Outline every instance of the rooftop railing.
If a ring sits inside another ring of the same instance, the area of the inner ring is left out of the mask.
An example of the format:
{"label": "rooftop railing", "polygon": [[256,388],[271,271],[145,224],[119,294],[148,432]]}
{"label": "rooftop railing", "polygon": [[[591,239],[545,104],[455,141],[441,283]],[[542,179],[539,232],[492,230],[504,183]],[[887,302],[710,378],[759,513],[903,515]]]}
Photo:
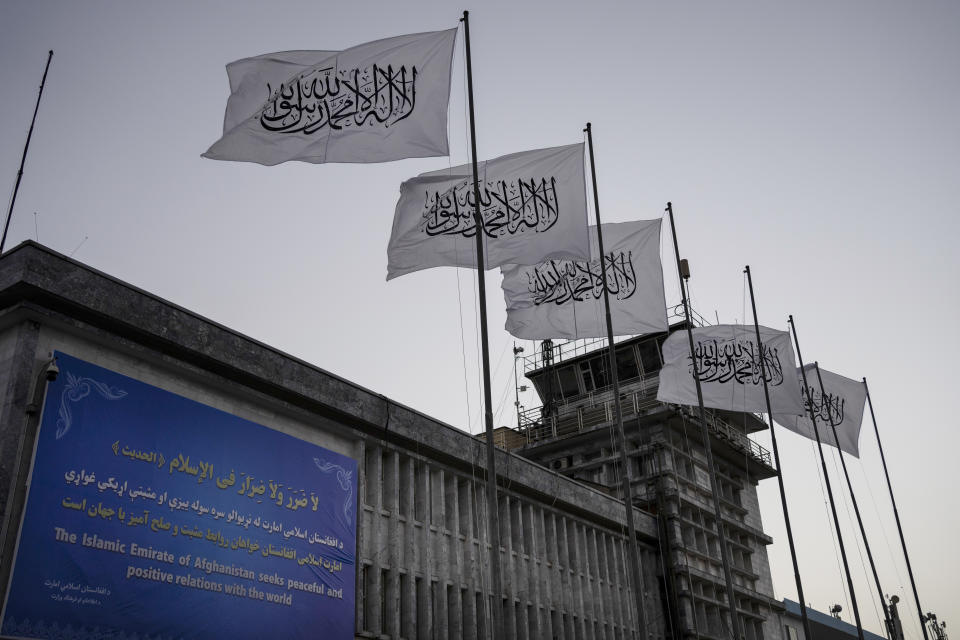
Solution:
{"label": "rooftop railing", "polygon": [[[517,437],[510,439],[528,445],[585,431],[614,420],[614,396],[612,387],[608,386],[586,394],[566,399],[554,404],[554,410],[548,413],[541,407],[527,409],[519,414],[519,428],[514,430]],[[621,386],[621,412],[624,420],[648,413],[666,406],[655,398],[660,377],[654,374],[624,381]],[[769,451],[752,440],[744,433],[712,411],[706,410],[707,427],[714,436],[754,459],[772,468],[772,459]],[[699,414],[688,407],[681,407],[681,411],[692,420],[699,420]]]}
{"label": "rooftop railing", "polygon": [[[555,341],[553,347],[553,364],[556,365],[606,347],[608,341],[604,338],[590,338],[585,339],[562,341]],[[542,356],[539,352],[521,358],[523,365],[523,374],[537,370],[544,366]],[[667,314],[668,322],[684,321],[682,305],[678,304],[667,308]],[[704,317],[691,309],[691,315],[694,326],[702,327],[709,324]],[[614,339],[615,344],[631,339],[637,336],[619,336]]]}

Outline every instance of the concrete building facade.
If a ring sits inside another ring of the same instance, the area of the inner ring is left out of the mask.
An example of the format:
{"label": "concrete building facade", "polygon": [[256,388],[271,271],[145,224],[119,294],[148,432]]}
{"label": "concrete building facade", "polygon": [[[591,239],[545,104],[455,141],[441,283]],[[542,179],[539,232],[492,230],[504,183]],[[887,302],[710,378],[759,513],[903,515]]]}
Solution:
{"label": "concrete building facade", "polygon": [[[660,588],[666,600],[668,623],[673,636],[717,639],[732,637],[726,622],[727,600],[710,479],[697,409],[659,403],[656,397],[663,342],[668,334],[631,338],[617,343],[616,356],[634,504],[657,518],[659,534]],[[527,409],[519,415],[519,429],[502,431],[501,442],[512,450],[551,469],[621,497],[625,478],[616,444],[612,385],[605,341],[582,341],[559,344],[543,341],[535,355],[523,358],[525,372],[539,395],[543,406]],[[777,475],[769,452],[751,440],[748,435],[768,428],[756,415],[707,409],[707,425],[718,474],[722,519],[729,550],[737,610],[742,622],[742,636],[748,640],[768,640],[782,637],[777,619],[784,606],[775,599],[766,548],[773,541],[763,530],[756,489],[759,481]],[[682,322],[671,329],[682,330]]]}
{"label": "concrete building facade", "polygon": [[[459,430],[29,241],[0,256],[0,599],[5,595],[26,495],[29,468],[45,386],[44,369],[53,351],[57,350],[356,459],[361,470],[359,481],[355,619],[356,638],[487,638],[491,606],[502,606],[507,638],[579,639],[664,638],[673,636],[671,597],[690,587],[664,580],[664,567],[674,570],[662,543],[666,527],[647,501],[634,510],[643,573],[646,629],[638,631],[627,571],[624,504],[608,490],[571,477],[569,466],[556,469],[503,449],[496,452],[503,594],[490,594],[484,481],[485,467],[484,443]],[[710,600],[700,587],[693,604]],[[709,576],[698,583],[714,585]]]}

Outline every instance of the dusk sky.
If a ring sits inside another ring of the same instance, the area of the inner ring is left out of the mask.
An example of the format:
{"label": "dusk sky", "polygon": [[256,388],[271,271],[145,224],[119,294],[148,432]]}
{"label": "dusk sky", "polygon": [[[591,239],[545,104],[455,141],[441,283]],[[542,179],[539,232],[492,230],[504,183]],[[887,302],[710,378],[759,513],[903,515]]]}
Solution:
{"label": "dusk sky", "polygon": [[[691,262],[692,305],[711,322],[752,322],[742,267],[752,268],[761,324],[784,330],[794,314],[805,360],[869,384],[923,606],[953,627],[960,624],[960,516],[956,467],[960,425],[956,408],[960,259],[960,2],[653,3],[488,1],[471,7],[442,2],[6,1],[0,4],[0,183],[11,194],[48,49],[55,50],[6,247],[30,239],[470,433],[482,430],[475,273],[455,268],[430,269],[386,282],[386,247],[401,181],[417,174],[469,161],[462,29],[456,42],[449,125],[451,156],[366,165],[286,163],[273,167],[202,159],[200,155],[219,137],[229,90],[224,65],[239,58],[288,49],[339,49],[394,35],[456,27],[463,9],[470,9],[479,157],[580,142],[585,122],[593,122],[601,211],[606,222],[658,218],[673,201],[681,252]],[[839,602],[844,620],[852,621],[813,443],[777,427],[782,464],[807,600],[821,612]],[[861,435],[861,459],[847,458],[885,593],[899,595],[906,636],[916,640],[921,634],[868,410]],[[496,424],[515,425],[512,339],[506,332],[499,271],[487,275]],[[835,454],[828,458],[865,627],[883,635],[881,612]],[[797,599],[775,479],[759,485],[776,596]],[[662,240],[668,306],[680,301],[668,224]],[[528,407],[537,403],[528,391],[519,400]],[[770,449],[769,433],[756,440]]]}

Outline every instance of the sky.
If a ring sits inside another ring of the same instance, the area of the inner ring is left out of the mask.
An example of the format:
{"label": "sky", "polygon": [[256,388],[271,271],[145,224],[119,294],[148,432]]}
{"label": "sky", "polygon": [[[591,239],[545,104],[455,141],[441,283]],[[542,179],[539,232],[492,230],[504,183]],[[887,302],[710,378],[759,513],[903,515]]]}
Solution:
{"label": "sky", "polygon": [[[200,155],[219,137],[228,90],[224,64],[236,59],[287,49],[339,49],[392,35],[453,28],[465,8],[470,10],[479,157],[579,142],[586,121],[593,123],[601,213],[606,222],[658,218],[672,200],[681,252],[690,262],[692,304],[704,317],[726,323],[751,319],[742,268],[751,265],[761,324],[783,329],[793,313],[805,360],[854,379],[867,376],[923,608],[951,624],[960,624],[960,516],[956,467],[960,420],[952,406],[960,341],[951,326],[960,313],[958,237],[960,230],[960,4],[953,2],[811,2],[791,3],[488,1],[472,8],[438,2],[186,2],[6,0],[0,4],[0,181],[11,194],[48,49],[54,53],[6,246],[33,239],[82,262],[473,434],[482,430],[475,273],[453,268],[431,269],[386,282],[386,246],[401,181],[417,174],[469,161],[462,37],[457,42],[450,108],[451,156],[368,165],[286,163],[273,167],[201,159]],[[822,612],[837,602],[852,621],[813,444],[778,427],[783,472],[807,601]],[[865,416],[860,459],[847,459],[885,593],[899,595],[907,638],[921,637],[869,413]],[[513,339],[507,333],[497,270],[487,273],[494,408],[498,425],[514,425]],[[867,573],[836,457],[828,458],[864,625],[882,634],[878,599]],[[776,480],[765,480],[759,489],[776,597],[797,599]],[[669,236],[663,235],[667,303],[680,301]],[[519,402],[534,407],[529,390]],[[756,440],[770,449],[769,433]]]}

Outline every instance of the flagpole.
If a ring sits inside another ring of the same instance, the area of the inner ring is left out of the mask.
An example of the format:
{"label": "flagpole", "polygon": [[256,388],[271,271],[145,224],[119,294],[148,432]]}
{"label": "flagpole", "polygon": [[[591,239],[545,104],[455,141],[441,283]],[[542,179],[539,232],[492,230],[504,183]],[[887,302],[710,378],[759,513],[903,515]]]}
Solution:
{"label": "flagpole", "polygon": [[49,50],[45,69],[39,89],[38,96],[25,145],[12,196],[2,235],[0,238],[0,253],[2,253],[5,243],[19,187],[24,171],[25,162],[35,123],[47,75],[53,54],[53,50]]}
{"label": "flagpole", "polygon": [[486,307],[485,274],[483,237],[484,226],[480,210],[480,200],[476,143],[474,102],[468,12],[464,10],[462,20],[464,27],[465,49],[473,178],[476,251],[483,379],[486,444],[486,482],[488,527],[490,542],[490,554],[493,627],[491,637],[497,639],[504,637],[502,621],[502,590],[500,560],[500,548],[495,457],[488,334]]}
{"label": "flagpole", "polygon": [[808,383],[795,326],[793,316],[789,315],[788,321],[792,331],[803,382],[804,389],[807,397],[807,407],[813,427],[819,452],[833,519],[838,540],[854,613],[859,640],[865,640],[857,602],[842,535],[822,445],[817,426],[811,392]]}
{"label": "flagpole", "polygon": [[715,519],[720,545],[722,565],[725,579],[729,612],[731,617],[731,631],[735,637],[744,637],[742,626],[738,614],[730,567],[729,556],[717,488],[718,480],[706,418],[701,385],[697,365],[685,282],[689,277],[689,270],[682,269],[672,206],[668,201],[666,209],[669,215],[677,265],[682,303],[684,309],[693,375],[697,392],[701,432],[710,475]]}
{"label": "flagpole", "polygon": [[774,427],[773,414],[768,387],[765,360],[763,356],[763,347],[759,327],[750,267],[746,265],[744,270],[747,275],[755,328],[764,392],[766,403],[773,451],[777,469],[777,477],[789,546],[794,572],[805,636],[807,640],[813,640],[813,635],[810,628],[793,535],[787,504],[782,474],[782,469]]}
{"label": "flagpole", "polygon": [[610,307],[608,281],[604,261],[605,257],[600,214],[591,124],[588,122],[584,130],[587,134],[593,189],[595,216],[605,312],[609,352],[609,367],[611,374],[614,396],[614,409],[618,435],[620,442],[620,461],[624,471],[624,491],[623,495],[629,539],[627,547],[631,566],[630,576],[636,602],[638,630],[642,639],[648,636],[643,605],[643,583],[633,515],[633,503],[632,476],[626,450],[626,441],[621,408],[619,378],[616,361],[614,337]]}
{"label": "flagpole", "polygon": [[[834,420],[828,409],[828,416],[838,451],[844,475],[847,483],[850,496],[873,576],[880,600],[884,616],[885,627],[891,640],[896,640],[893,625],[889,615],[883,591],[879,579],[873,557],[865,531],[858,505],[852,486],[842,450],[839,449],[839,439]],[[825,401],[827,396],[818,363],[814,363],[821,391],[821,398]]]}
{"label": "flagpole", "polygon": [[929,640],[923,610],[921,606],[915,581],[905,542],[900,520],[884,455],[867,382],[864,376],[863,382],[878,445],[895,517],[908,571],[918,613],[921,623],[921,628],[923,632],[924,640]]}

